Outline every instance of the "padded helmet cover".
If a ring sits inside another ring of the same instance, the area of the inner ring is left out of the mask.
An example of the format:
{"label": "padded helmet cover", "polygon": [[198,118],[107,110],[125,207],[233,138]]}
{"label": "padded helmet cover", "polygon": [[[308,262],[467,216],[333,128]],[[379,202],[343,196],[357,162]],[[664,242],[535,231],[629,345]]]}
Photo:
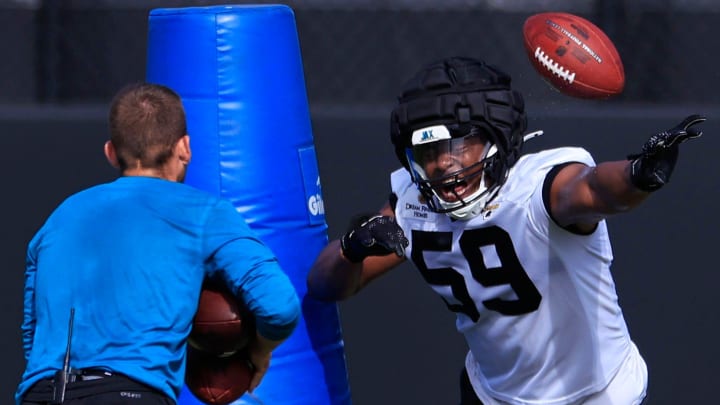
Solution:
{"label": "padded helmet cover", "polygon": [[403,87],[398,103],[391,114],[391,139],[398,158],[405,168],[409,169],[405,149],[410,147],[413,130],[439,124],[449,125],[468,124],[482,127],[489,137],[489,141],[496,145],[497,151],[494,157],[485,167],[485,172],[499,187],[504,181],[509,169],[519,157],[527,124],[523,98],[519,92],[511,89],[511,77],[497,68],[482,61],[466,57],[451,57],[428,65],[415,74]]}

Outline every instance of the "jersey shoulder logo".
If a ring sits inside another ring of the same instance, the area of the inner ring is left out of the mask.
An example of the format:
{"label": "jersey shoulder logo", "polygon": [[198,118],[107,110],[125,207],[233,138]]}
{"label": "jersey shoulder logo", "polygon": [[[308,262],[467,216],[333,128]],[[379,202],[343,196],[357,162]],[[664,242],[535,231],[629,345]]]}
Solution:
{"label": "jersey shoulder logo", "polygon": [[484,219],[488,219],[491,215],[500,205],[499,203],[493,203],[495,204],[490,204],[485,207],[481,210],[481,215]]}

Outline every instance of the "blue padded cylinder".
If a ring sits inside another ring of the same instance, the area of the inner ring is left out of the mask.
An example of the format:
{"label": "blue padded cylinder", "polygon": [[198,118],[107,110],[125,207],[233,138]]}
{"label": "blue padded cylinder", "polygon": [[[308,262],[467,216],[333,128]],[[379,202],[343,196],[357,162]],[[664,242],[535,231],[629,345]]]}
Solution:
{"label": "blue padded cylinder", "polygon": [[[167,85],[180,94],[186,109],[193,156],[185,183],[227,197],[247,219],[249,224],[273,250],[293,283],[303,304],[302,319],[295,332],[274,354],[270,370],[255,394],[266,404],[296,404],[301,405],[350,404],[350,396],[344,350],[337,305],[317,302],[306,297],[306,275],[316,256],[327,242],[327,230],[305,86],[299,43],[292,9],[283,5],[230,5],[222,6],[155,9],[149,14],[147,81]],[[200,404],[185,388],[180,399],[181,404]]]}

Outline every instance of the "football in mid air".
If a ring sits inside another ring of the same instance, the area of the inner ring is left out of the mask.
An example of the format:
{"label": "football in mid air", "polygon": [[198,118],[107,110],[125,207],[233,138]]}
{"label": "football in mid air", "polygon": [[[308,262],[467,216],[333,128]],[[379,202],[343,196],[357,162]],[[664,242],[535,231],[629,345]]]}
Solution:
{"label": "football in mid air", "polygon": [[188,342],[190,346],[198,350],[218,356],[229,356],[246,346],[255,333],[254,320],[241,301],[234,296],[226,287],[206,282],[201,292],[198,308],[194,318]]}
{"label": "football in mid air", "polygon": [[548,12],[533,15],[526,19],[523,28],[524,45],[530,62],[545,80],[562,93],[574,97],[592,99],[605,99],[619,94],[624,90],[625,80],[623,64],[615,45],[602,30],[588,20],[572,14],[557,12]]}

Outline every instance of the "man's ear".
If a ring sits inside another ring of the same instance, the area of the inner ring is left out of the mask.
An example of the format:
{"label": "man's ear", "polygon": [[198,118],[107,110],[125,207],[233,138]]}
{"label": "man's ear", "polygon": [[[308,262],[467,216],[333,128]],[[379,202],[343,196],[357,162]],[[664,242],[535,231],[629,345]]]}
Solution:
{"label": "man's ear", "polygon": [[190,146],[190,138],[188,134],[179,139],[176,145],[176,152],[178,157],[185,165],[189,164],[191,160],[192,154]]}
{"label": "man's ear", "polygon": [[106,158],[112,167],[117,168],[115,169],[120,169],[120,167],[115,148],[111,141],[107,141],[104,145],[104,151]]}

